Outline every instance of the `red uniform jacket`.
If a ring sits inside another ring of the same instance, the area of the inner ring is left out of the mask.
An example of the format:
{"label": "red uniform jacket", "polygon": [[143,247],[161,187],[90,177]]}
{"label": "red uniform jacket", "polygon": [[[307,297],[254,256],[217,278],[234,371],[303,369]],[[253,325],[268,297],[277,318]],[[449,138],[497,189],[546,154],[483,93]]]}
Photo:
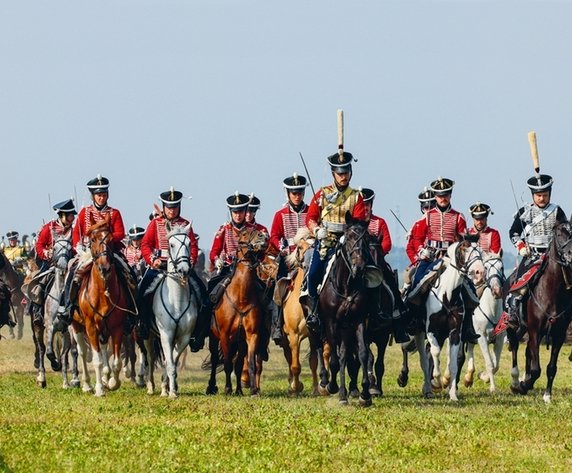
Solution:
{"label": "red uniform jacket", "polygon": [[130,244],[126,246],[123,252],[127,261],[130,266],[135,266],[142,260],[142,255],[141,248],[136,248]]}
{"label": "red uniform jacket", "polygon": [[372,215],[369,222],[368,228],[368,232],[375,237],[380,239],[380,245],[383,251],[384,256],[389,253],[392,247],[392,243],[391,238],[386,221],[382,218],[374,215]]}
{"label": "red uniform jacket", "polygon": [[252,224],[246,223],[239,229],[233,226],[231,222],[227,222],[218,229],[215,235],[209,257],[211,263],[212,265],[217,258],[222,258],[229,265],[235,257],[238,246],[238,237],[241,231],[247,228],[257,228]]}
{"label": "red uniform jacket", "polygon": [[[163,261],[167,261],[168,257],[168,243],[167,234],[168,232],[166,227],[167,219],[161,216],[157,216],[149,224],[146,230],[141,243],[141,253],[147,264],[151,265],[154,260],[159,258]],[[192,266],[196,263],[198,255],[198,244],[193,230],[190,226],[188,233],[190,241],[190,257]],[[178,217],[170,221],[170,225],[181,225],[185,226],[189,224],[189,221],[181,217]]]}
{"label": "red uniform jacket", "polygon": [[87,246],[89,243],[89,239],[87,236],[87,232],[91,226],[90,217],[96,222],[105,219],[106,214],[111,214],[111,223],[112,241],[116,251],[120,250],[123,246],[122,241],[125,235],[124,225],[120,211],[111,207],[107,206],[100,212],[95,206],[91,205],[81,209],[75,222],[73,230],[72,243],[74,249],[79,242]]}
{"label": "red uniform jacket", "polygon": [[65,228],[59,219],[55,219],[45,224],[40,231],[35,246],[37,257],[45,261],[49,261],[50,259],[47,254],[53,247],[53,235],[64,235],[71,238],[72,231],[72,227]]}
{"label": "red uniform jacket", "polygon": [[287,205],[277,212],[274,217],[271,229],[270,242],[271,246],[278,251],[282,250],[283,241],[287,241],[287,248],[290,253],[295,251],[296,247],[293,240],[299,228],[305,226],[308,207],[304,204],[299,212],[295,212],[289,204],[285,204]]}
{"label": "red uniform jacket", "polygon": [[469,228],[468,233],[474,235],[479,234],[479,238],[478,245],[481,250],[486,253],[490,253],[499,254],[501,250],[501,239],[500,235],[498,231],[487,226],[486,228],[479,233],[475,228]]}
{"label": "red uniform jacket", "polygon": [[408,236],[406,248],[406,252],[412,264],[416,263],[417,259],[417,253],[420,248],[424,246],[425,239],[425,235],[421,226],[421,222],[426,220],[424,216],[421,219],[414,223],[410,231]]}

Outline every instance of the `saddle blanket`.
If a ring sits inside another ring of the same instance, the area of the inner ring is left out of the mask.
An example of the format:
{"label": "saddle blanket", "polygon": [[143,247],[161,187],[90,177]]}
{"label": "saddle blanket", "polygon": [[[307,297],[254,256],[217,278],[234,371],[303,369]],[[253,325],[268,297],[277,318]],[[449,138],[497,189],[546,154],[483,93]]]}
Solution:
{"label": "saddle blanket", "polygon": [[547,255],[543,253],[532,265],[524,274],[511,285],[509,292],[513,292],[518,291],[522,289],[529,284],[538,273],[543,264],[546,259]]}

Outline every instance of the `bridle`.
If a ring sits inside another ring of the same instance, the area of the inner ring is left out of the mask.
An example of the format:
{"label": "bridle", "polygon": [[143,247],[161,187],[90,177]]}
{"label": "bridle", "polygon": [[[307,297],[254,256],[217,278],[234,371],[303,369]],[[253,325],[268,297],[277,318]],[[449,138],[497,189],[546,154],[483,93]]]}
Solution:
{"label": "bridle", "polygon": [[[189,264],[190,268],[190,260],[188,248],[190,239],[187,233],[182,231],[168,234],[168,256],[173,265],[175,269],[175,274],[178,274],[178,269],[180,264],[185,263]],[[171,239],[173,239],[179,244],[174,255],[172,251]]]}

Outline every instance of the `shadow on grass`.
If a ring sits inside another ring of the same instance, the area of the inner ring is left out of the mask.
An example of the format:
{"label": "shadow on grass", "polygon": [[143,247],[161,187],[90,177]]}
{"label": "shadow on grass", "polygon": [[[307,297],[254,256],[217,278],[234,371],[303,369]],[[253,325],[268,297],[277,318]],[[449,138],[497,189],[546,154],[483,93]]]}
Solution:
{"label": "shadow on grass", "polygon": [[5,463],[4,458],[1,454],[0,456],[0,471],[10,473],[14,471]]}

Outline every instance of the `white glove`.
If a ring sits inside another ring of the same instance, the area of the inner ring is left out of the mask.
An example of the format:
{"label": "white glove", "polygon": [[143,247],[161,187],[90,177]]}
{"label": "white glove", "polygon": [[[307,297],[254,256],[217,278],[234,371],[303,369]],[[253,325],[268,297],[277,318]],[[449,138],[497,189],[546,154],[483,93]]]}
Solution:
{"label": "white glove", "polygon": [[214,264],[215,268],[219,271],[223,268],[224,264],[223,260],[221,258],[217,258],[216,260],[215,258]]}
{"label": "white glove", "polygon": [[44,250],[44,254],[47,259],[51,259],[53,256],[53,249],[51,248],[49,249]]}
{"label": "white glove", "polygon": [[315,235],[318,240],[322,240],[326,238],[327,238],[328,234],[327,230],[323,227],[317,227],[317,229],[315,231]]}
{"label": "white glove", "polygon": [[519,250],[519,255],[523,257],[527,257],[531,254],[530,250],[528,246],[522,246]]}
{"label": "white glove", "polygon": [[423,260],[427,261],[432,259],[433,255],[432,256],[432,251],[428,248],[421,248],[418,252],[417,256],[419,260]]}

